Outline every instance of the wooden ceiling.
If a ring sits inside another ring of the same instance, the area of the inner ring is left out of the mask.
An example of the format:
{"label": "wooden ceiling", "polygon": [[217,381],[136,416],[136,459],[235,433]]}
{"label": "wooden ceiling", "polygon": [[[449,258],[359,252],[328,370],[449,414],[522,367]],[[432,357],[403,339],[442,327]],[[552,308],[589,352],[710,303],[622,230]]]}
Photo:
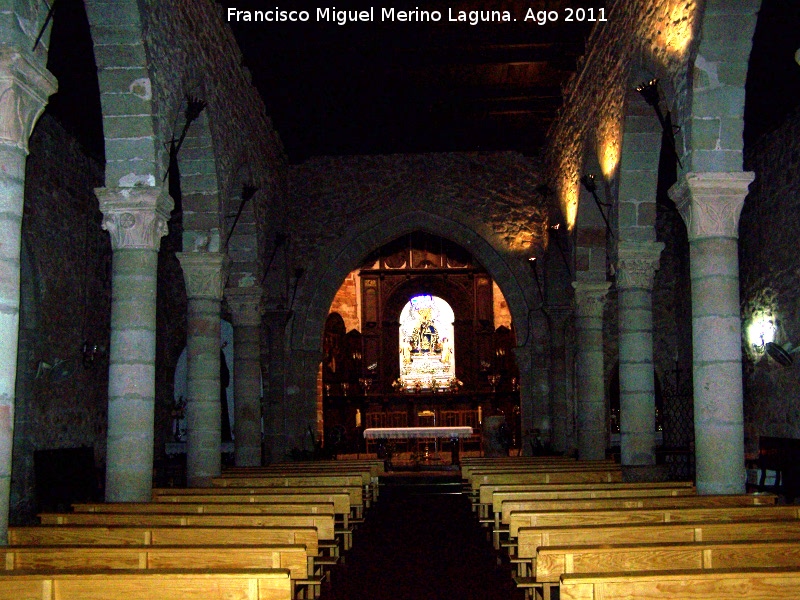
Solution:
{"label": "wooden ceiling", "polygon": [[[316,22],[316,8],[295,2],[285,8],[310,10],[311,20],[306,23],[232,23],[238,42],[292,163],[317,155],[493,150],[516,150],[531,156],[541,149],[548,129],[561,103],[561,83],[574,71],[593,23],[563,22],[574,3],[563,0],[445,2],[436,0],[424,3],[391,3],[396,10],[439,10],[443,18],[437,23],[381,23],[379,6],[374,7],[375,21],[343,24]],[[506,11],[515,22],[466,23],[449,21],[463,11]],[[560,20],[542,25],[524,18],[528,11],[556,11]],[[267,10],[263,0],[235,2],[226,0],[219,3],[241,9]],[[368,2],[336,2],[338,10],[369,9]],[[581,2],[582,8],[602,8],[604,0]]]}

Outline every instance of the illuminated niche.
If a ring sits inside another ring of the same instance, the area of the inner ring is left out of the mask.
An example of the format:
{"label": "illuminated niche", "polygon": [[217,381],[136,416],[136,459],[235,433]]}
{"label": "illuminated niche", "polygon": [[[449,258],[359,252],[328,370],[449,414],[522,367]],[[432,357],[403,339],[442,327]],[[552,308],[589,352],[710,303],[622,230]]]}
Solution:
{"label": "illuminated niche", "polygon": [[405,390],[435,390],[449,387],[455,378],[454,334],[454,312],[448,303],[439,297],[428,295],[421,295],[411,298],[400,313],[399,340],[400,380]]}

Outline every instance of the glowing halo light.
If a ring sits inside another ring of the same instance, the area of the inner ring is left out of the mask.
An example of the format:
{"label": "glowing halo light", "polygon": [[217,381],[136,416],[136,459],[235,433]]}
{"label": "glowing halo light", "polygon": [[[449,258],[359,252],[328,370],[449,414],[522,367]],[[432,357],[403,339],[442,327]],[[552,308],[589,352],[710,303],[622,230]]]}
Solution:
{"label": "glowing halo light", "polygon": [[757,353],[763,353],[766,343],[774,341],[777,328],[775,322],[776,320],[771,311],[759,311],[754,314],[746,330],[748,345]]}

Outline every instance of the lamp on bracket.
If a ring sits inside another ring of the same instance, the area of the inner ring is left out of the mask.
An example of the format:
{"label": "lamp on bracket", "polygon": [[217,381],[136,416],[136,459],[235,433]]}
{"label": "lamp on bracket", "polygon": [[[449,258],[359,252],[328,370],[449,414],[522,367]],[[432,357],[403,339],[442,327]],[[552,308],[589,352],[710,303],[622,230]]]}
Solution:
{"label": "lamp on bracket", "polygon": [[790,343],[788,342],[783,345],[777,344],[775,341],[765,342],[765,352],[780,365],[785,367],[793,364],[793,355],[800,352],[800,346],[795,347]]}
{"label": "lamp on bracket", "polygon": [[654,78],[647,82],[639,84],[635,89],[641,95],[645,102],[653,108],[660,124],[663,134],[669,142],[669,146],[678,165],[683,168],[675,146],[675,134],[681,128],[673,125],[670,111],[662,112],[660,104],[661,100],[659,87],[657,78]]}
{"label": "lamp on bracket", "polygon": [[611,209],[612,204],[601,201],[597,193],[597,184],[593,174],[587,173],[579,180],[583,186],[592,196],[603,220],[605,224],[607,233],[613,238],[615,237],[609,221],[605,211],[605,208]]}

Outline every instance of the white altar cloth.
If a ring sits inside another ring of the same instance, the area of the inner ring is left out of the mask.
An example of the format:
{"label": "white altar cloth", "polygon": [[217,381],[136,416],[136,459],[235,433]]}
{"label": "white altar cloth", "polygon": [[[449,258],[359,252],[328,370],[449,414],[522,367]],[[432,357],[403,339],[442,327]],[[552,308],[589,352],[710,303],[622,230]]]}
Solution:
{"label": "white altar cloth", "polygon": [[365,439],[408,439],[431,438],[448,438],[448,439],[469,437],[473,432],[471,427],[394,427],[390,428],[373,428],[365,429],[363,434]]}

